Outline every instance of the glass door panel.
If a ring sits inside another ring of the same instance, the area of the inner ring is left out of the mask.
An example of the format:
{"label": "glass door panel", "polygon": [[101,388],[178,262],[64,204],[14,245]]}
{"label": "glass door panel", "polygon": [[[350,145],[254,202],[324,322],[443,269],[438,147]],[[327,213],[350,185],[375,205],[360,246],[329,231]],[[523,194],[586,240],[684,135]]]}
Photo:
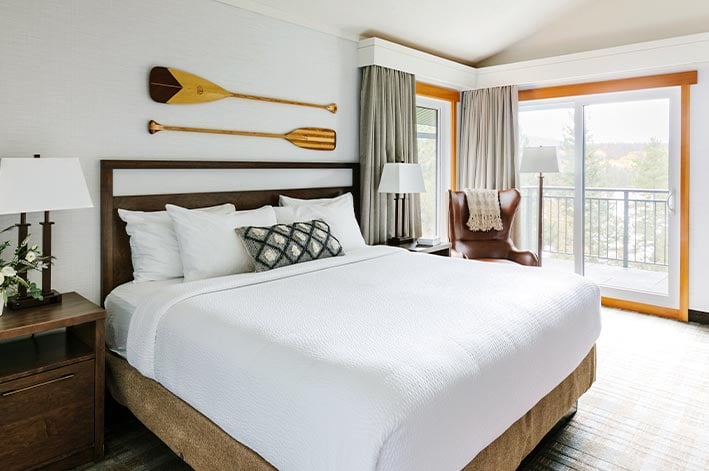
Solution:
{"label": "glass door panel", "polygon": [[584,198],[584,273],[611,294],[636,301],[658,303],[658,299],[670,297],[672,264],[673,222],[673,178],[671,126],[671,99],[661,98],[586,104],[584,108],[584,173],[585,177]]}
{"label": "glass door panel", "polygon": [[[555,146],[557,150],[560,173],[544,174],[543,203],[544,214],[543,225],[543,254],[544,266],[571,272],[577,271],[574,256],[576,251],[575,244],[576,238],[574,234],[575,229],[576,147],[576,114],[574,105],[526,107],[519,112],[520,148],[540,146]],[[539,180],[537,174],[521,173],[520,178],[523,201],[517,216],[522,228],[522,239],[518,245],[527,249],[537,252],[538,224]]]}

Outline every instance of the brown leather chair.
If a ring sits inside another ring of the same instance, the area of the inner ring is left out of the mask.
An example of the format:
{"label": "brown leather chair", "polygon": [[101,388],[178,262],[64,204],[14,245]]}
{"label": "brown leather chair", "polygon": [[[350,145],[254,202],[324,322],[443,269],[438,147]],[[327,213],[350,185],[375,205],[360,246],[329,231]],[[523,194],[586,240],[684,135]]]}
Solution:
{"label": "brown leather chair", "polygon": [[471,231],[466,224],[469,218],[469,211],[465,193],[461,191],[449,191],[449,236],[452,247],[452,255],[469,259],[474,259],[488,261],[510,261],[529,266],[538,266],[538,258],[533,252],[520,250],[515,247],[509,235],[511,226],[517,209],[521,200],[521,195],[518,189],[500,190],[499,195],[503,231]]}

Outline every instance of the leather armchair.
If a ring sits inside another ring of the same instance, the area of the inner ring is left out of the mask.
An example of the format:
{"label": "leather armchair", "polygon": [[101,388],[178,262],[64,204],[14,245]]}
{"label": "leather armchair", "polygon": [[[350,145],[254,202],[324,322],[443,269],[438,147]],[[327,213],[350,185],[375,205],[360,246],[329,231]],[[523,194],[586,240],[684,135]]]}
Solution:
{"label": "leather armchair", "polygon": [[537,255],[530,251],[521,251],[514,246],[509,234],[515,214],[521,200],[521,195],[518,189],[499,190],[499,196],[503,231],[471,231],[466,224],[469,218],[469,211],[465,193],[461,191],[449,191],[449,236],[452,247],[452,256],[488,261],[509,261],[528,266],[539,266]]}

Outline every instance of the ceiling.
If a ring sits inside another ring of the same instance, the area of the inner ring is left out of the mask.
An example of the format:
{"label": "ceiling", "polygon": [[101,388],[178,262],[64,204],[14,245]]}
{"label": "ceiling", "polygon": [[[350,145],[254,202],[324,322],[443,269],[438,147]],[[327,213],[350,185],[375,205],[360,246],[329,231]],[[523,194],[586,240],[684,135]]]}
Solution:
{"label": "ceiling", "polygon": [[375,36],[464,63],[471,64],[493,55],[538,30],[539,25],[543,25],[555,18],[568,8],[587,0],[415,0],[218,0],[218,1],[343,37],[354,40]]}
{"label": "ceiling", "polygon": [[493,65],[584,51],[705,32],[709,32],[709,0],[592,0],[562,14],[532,35],[505,49],[478,65]]}
{"label": "ceiling", "polygon": [[354,40],[375,36],[471,65],[492,65],[709,31],[709,1],[705,0],[493,0],[446,0],[435,2],[428,0],[216,0],[221,2],[317,30]]}

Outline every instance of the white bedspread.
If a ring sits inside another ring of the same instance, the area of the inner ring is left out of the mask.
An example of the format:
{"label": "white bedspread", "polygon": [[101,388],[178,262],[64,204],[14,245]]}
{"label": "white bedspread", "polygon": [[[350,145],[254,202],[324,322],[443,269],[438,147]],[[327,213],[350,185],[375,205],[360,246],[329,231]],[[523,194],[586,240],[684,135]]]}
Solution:
{"label": "white bedspread", "polygon": [[484,263],[411,253],[386,247],[372,247],[347,256],[306,263],[257,274],[244,274],[166,287],[137,309],[132,319],[128,339],[128,361],[144,375],[152,377],[281,470],[459,470],[576,368],[600,335],[600,292],[594,284],[574,275],[509,264]]}

